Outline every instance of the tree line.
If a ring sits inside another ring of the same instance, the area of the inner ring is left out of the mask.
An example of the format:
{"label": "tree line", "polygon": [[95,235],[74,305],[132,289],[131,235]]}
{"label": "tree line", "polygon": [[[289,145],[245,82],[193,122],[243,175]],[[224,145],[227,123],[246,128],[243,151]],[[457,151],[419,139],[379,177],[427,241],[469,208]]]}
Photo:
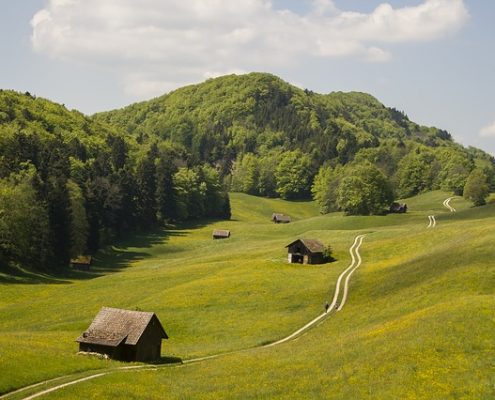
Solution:
{"label": "tree line", "polygon": [[44,271],[51,271],[66,268],[71,257],[96,252],[101,246],[131,232],[150,229],[171,222],[207,217],[230,218],[230,202],[216,169],[210,165],[192,160],[183,148],[164,140],[149,140],[139,144],[117,130],[86,117],[76,111],[68,111],[62,106],[30,95],[1,90],[0,95],[0,267],[17,266]]}
{"label": "tree line", "polygon": [[381,214],[395,198],[403,198],[434,189],[442,189],[464,195],[476,204],[483,204],[488,192],[495,189],[495,159],[479,149],[465,148],[455,143],[447,131],[421,126],[411,121],[404,112],[385,106],[368,94],[355,92],[322,95],[295,87],[270,74],[254,73],[240,76],[232,75],[208,80],[202,84],[188,86],[152,100],[88,117],[47,100],[9,91],[0,91],[0,265],[22,265],[42,270],[65,267],[71,256],[91,252],[127,233],[159,226],[169,222],[206,217],[230,218],[230,206],[227,189],[263,196],[291,199],[316,199],[322,213],[338,210],[351,214]]}
{"label": "tree line", "polygon": [[314,198],[319,204],[322,212],[339,209],[351,214],[375,214],[384,212],[395,197],[403,198],[434,189],[443,189],[462,195],[470,173],[475,170],[493,191],[495,184],[495,160],[479,149],[463,147],[455,143],[449,133],[440,129],[421,126],[411,121],[403,111],[386,107],[370,95],[358,92],[344,93],[339,92],[323,95],[297,88],[270,74],[253,73],[239,76],[233,75],[212,79],[198,85],[189,86],[149,101],[134,104],[119,110],[98,114],[94,118],[123,129],[139,142],[150,137],[161,137],[187,148],[192,158],[215,165],[223,180],[232,190],[256,195],[289,199]]}

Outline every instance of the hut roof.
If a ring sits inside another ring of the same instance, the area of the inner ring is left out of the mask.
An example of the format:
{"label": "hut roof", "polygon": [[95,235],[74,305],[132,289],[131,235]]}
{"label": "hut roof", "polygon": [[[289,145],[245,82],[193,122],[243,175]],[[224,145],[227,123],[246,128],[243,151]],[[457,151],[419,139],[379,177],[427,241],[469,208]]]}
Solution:
{"label": "hut roof", "polygon": [[321,253],[324,251],[325,247],[321,242],[315,239],[299,239],[287,245],[286,247],[289,247],[299,241],[300,242],[312,253]]}
{"label": "hut roof", "polygon": [[407,205],[404,203],[393,202],[390,207],[390,211],[393,212],[398,212],[407,210]]}
{"label": "hut roof", "polygon": [[230,231],[228,230],[214,230],[213,232],[213,236],[216,237],[226,237],[226,238],[230,237]]}
{"label": "hut roof", "polygon": [[80,256],[73,258],[70,261],[71,264],[77,264],[90,265],[92,261],[92,256],[90,255],[80,255]]}
{"label": "hut roof", "polygon": [[115,347],[123,342],[130,345],[136,345],[152,319],[155,318],[162,333],[162,338],[169,339],[157,317],[153,312],[132,311],[106,307],[103,307],[99,312],[89,327],[76,341],[82,343],[98,344]]}
{"label": "hut roof", "polygon": [[272,213],[272,220],[274,220],[282,222],[289,222],[291,221],[291,217],[287,215],[278,213],[274,213],[273,215]]}

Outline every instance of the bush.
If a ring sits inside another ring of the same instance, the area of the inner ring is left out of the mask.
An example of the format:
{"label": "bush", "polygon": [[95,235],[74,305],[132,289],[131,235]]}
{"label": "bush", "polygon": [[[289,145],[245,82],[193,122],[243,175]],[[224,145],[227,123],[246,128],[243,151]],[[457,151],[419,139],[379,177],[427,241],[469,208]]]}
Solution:
{"label": "bush", "polygon": [[324,262],[330,262],[335,261],[334,257],[333,256],[333,251],[330,245],[326,245],[323,252],[323,258]]}

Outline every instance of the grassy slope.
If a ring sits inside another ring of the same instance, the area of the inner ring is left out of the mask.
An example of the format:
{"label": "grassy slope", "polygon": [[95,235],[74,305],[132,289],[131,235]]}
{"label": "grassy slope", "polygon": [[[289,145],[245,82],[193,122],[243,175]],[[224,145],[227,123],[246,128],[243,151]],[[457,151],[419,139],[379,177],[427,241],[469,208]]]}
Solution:
{"label": "grassy slope", "polygon": [[[162,398],[165,392],[172,398],[316,398],[490,398],[494,397],[495,353],[493,337],[495,270],[492,247],[495,205],[471,210],[461,198],[450,202],[459,212],[449,214],[442,205],[446,193],[435,192],[408,200],[409,214],[383,217],[317,216],[314,205],[253,198],[245,195],[232,195],[234,221],[172,231],[168,236],[157,235],[146,247],[121,249],[106,257],[109,265],[123,259],[135,259],[130,268],[96,279],[57,285],[3,285],[0,295],[1,318],[0,323],[0,392],[63,373],[118,364],[76,357],[72,341],[88,324],[101,305],[155,310],[172,338],[164,348],[164,353],[188,358],[252,346],[284,336],[319,313],[332,283],[349,262],[347,250],[358,231],[368,233],[362,248],[364,264],[353,277],[350,299],[343,311],[296,341],[269,349],[261,349],[177,368],[165,368],[157,372],[133,372],[133,380],[120,373],[55,392],[51,398],[79,398],[82,389],[94,397]],[[339,262],[325,266],[294,267],[286,264],[283,246],[297,236],[320,238],[333,244]],[[290,225],[277,226],[266,222],[272,211],[288,212],[296,220]],[[224,227],[234,231],[231,241],[212,242],[209,237],[213,227]],[[438,226],[433,230],[426,229],[429,213],[438,215]],[[22,339],[33,340],[41,346],[37,347]]]}

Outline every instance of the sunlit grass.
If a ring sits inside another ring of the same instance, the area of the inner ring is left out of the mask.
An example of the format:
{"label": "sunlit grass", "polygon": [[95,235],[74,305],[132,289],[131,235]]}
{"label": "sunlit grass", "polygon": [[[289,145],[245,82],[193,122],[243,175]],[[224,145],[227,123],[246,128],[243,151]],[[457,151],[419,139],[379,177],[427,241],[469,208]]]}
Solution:
{"label": "sunlit grass", "polygon": [[[98,268],[115,271],[94,279],[74,280],[64,284],[2,285],[0,293],[0,392],[72,372],[116,366],[121,364],[77,356],[75,338],[86,328],[102,305],[156,311],[171,339],[163,345],[163,355],[188,358],[253,347],[286,336],[320,313],[338,275],[350,262],[348,249],[357,234],[367,233],[361,252],[364,262],[351,281],[351,293],[344,310],[295,341],[268,349],[257,349],[182,367],[162,367],[153,371],[116,373],[52,393],[46,398],[80,398],[82,392],[88,398],[254,398],[383,398],[461,398],[486,399],[494,397],[495,347],[493,328],[495,321],[495,263],[493,259],[495,204],[475,209],[458,197],[450,202],[459,212],[450,214],[442,205],[447,193],[433,192],[407,200],[410,213],[380,217],[345,217],[338,213],[320,217],[314,203],[293,203],[232,194],[233,220],[174,228],[147,241],[131,240],[102,255]],[[285,245],[298,237],[317,238],[333,246],[337,262],[321,266],[288,266]],[[295,221],[287,225],[273,225],[269,220],[273,211],[289,213]],[[232,240],[211,241],[213,228],[231,229]],[[429,214],[437,214],[438,224],[435,229],[426,229]],[[132,260],[117,270],[112,265],[123,260]]]}

